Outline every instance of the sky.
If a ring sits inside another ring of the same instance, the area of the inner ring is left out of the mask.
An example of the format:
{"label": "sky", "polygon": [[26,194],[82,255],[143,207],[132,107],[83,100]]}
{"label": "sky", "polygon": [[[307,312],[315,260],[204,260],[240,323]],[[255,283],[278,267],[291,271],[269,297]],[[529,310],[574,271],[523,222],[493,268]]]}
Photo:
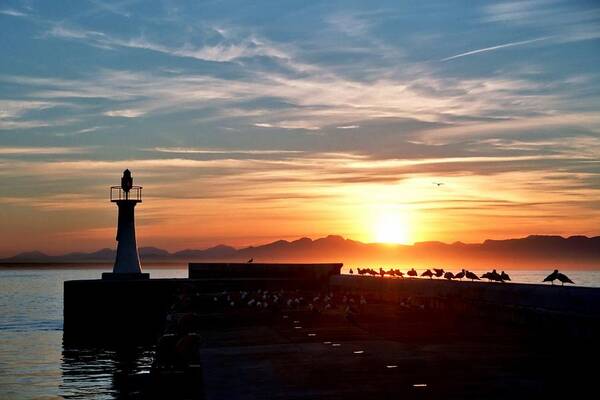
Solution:
{"label": "sky", "polygon": [[476,242],[535,234],[600,235],[600,4],[593,1],[318,1],[114,1],[86,0],[66,1],[0,0],[0,256],[35,249],[53,254],[115,246],[116,207],[108,199],[110,185],[118,185],[124,168],[132,169],[135,184],[143,186],[144,201],[136,208],[138,245],[169,249],[202,248],[221,243],[242,246],[278,240],[337,234],[364,242],[386,241],[408,243],[431,240]]}

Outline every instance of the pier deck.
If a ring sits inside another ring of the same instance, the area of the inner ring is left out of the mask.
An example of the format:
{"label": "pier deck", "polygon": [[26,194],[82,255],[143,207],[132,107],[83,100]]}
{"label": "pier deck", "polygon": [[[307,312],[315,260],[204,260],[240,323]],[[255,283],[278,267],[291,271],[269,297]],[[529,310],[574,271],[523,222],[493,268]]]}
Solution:
{"label": "pier deck", "polygon": [[[219,279],[214,270],[203,266],[194,279],[66,282],[65,287],[65,337],[93,338],[99,327],[103,328],[100,339],[122,338],[126,332],[137,339],[158,342],[155,367],[139,391],[146,397],[160,398],[253,399],[306,399],[427,398],[474,399],[582,397],[593,390],[595,369],[587,366],[600,356],[600,347],[596,341],[599,330],[600,289],[532,285],[474,283],[418,279],[395,279],[341,276],[337,273],[311,273],[305,280],[301,273],[286,279],[279,270],[272,275],[264,265],[258,277],[252,277],[250,266],[244,265],[243,277],[236,276],[237,265],[230,268],[226,278]],[[269,302],[268,306],[257,306],[256,301]],[[105,311],[109,303],[117,313]]]}

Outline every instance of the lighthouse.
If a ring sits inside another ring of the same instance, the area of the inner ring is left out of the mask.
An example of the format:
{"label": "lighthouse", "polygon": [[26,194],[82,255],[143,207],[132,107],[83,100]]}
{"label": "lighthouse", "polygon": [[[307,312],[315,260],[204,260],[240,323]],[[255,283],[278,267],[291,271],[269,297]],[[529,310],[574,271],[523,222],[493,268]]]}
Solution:
{"label": "lighthouse", "polygon": [[146,273],[142,273],[136,240],[135,223],[135,215],[134,211],[137,204],[142,202],[142,186],[133,186],[133,179],[130,171],[126,169],[123,174],[120,186],[112,186],[110,190],[110,201],[117,204],[118,210],[118,222],[116,239],[118,243],[117,246],[117,252],[112,273],[103,273],[103,279],[144,279],[150,276]]}

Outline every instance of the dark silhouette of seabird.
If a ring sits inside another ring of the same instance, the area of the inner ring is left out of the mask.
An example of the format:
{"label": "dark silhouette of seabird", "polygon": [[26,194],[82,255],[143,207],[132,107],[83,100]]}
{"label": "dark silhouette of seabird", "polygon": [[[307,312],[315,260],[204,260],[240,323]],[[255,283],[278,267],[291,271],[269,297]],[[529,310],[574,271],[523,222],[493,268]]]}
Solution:
{"label": "dark silhouette of seabird", "polygon": [[477,280],[481,280],[480,279],[477,275],[470,271],[466,271],[465,273],[465,277],[468,279],[471,279],[471,281]]}
{"label": "dark silhouette of seabird", "polygon": [[418,275],[415,269],[414,268],[410,268],[412,269],[407,272],[407,274],[408,276],[415,277]]}
{"label": "dark silhouette of seabird", "polygon": [[564,286],[564,283],[569,283],[574,284],[574,282],[564,274],[559,272],[556,276],[556,280],[557,279],[562,283],[560,284]]}
{"label": "dark silhouette of seabird", "polygon": [[451,280],[455,278],[454,274],[451,272],[449,271],[445,273],[444,276],[445,279]]}
{"label": "dark silhouette of seabird", "polygon": [[550,281],[553,285],[554,280],[558,279],[557,275],[559,274],[558,270],[556,269],[555,268],[554,272],[549,275],[545,278],[544,278],[543,282],[547,282]]}
{"label": "dark silhouette of seabird", "polygon": [[248,260],[247,263],[252,263],[254,261],[252,257],[251,259]]}
{"label": "dark silhouette of seabird", "polygon": [[455,274],[454,278],[462,280],[462,278],[466,277],[465,276],[465,272],[466,273],[465,269],[462,269],[460,273]]}
{"label": "dark silhouette of seabird", "polygon": [[434,271],[434,275],[438,278],[442,277],[444,274],[444,270],[442,269],[438,269],[434,268],[433,271]]}
{"label": "dark silhouette of seabird", "polygon": [[428,277],[431,279],[433,276],[433,274],[431,270],[428,269],[420,275],[423,277],[423,276]]}
{"label": "dark silhouette of seabird", "polygon": [[432,183],[438,187],[442,186],[444,183],[442,182],[434,182]]}
{"label": "dark silhouette of seabird", "polygon": [[481,278],[485,278],[489,280],[487,281],[492,281],[501,282],[503,281],[501,275],[497,273],[498,272],[494,269],[492,272],[488,272],[482,275]]}
{"label": "dark silhouette of seabird", "polygon": [[500,276],[503,282],[504,281],[511,281],[511,279],[509,275],[503,271],[502,271],[500,275]]}
{"label": "dark silhouette of seabird", "polygon": [[352,274],[354,273],[352,268],[351,270],[350,268],[349,273]]}

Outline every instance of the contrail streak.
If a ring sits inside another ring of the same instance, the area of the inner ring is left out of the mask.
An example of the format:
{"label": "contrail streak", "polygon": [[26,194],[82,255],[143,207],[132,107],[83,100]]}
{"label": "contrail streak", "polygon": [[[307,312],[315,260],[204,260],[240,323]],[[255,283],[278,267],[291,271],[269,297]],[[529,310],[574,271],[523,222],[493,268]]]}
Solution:
{"label": "contrail streak", "polygon": [[546,40],[551,36],[547,36],[523,41],[513,42],[485,48],[470,51],[451,56],[443,59],[440,61],[447,61],[458,58],[471,55],[495,50],[510,47],[518,46],[536,42]]}

